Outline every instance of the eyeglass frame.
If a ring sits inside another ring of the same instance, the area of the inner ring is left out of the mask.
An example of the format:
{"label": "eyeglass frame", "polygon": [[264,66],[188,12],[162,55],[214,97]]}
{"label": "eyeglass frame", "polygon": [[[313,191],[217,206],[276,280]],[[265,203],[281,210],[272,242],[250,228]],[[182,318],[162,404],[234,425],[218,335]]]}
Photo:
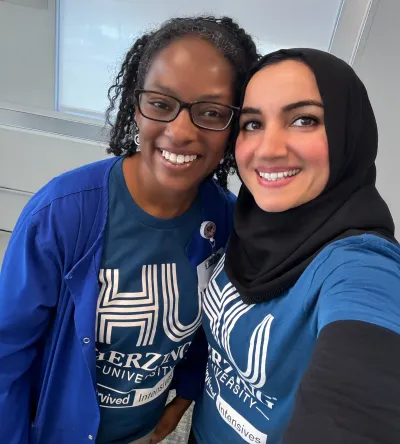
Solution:
{"label": "eyeglass frame", "polygon": [[[232,105],[228,105],[218,102],[209,101],[205,100],[190,102],[185,102],[175,97],[158,91],[136,88],[134,91],[134,95],[135,101],[142,116],[147,119],[158,122],[169,123],[175,120],[179,115],[183,109],[187,109],[192,123],[197,127],[201,129],[212,131],[224,131],[228,128],[231,123],[233,118],[240,110],[240,108]],[[152,93],[156,94],[173,99],[179,103],[179,108],[176,115],[173,119],[167,120],[162,120],[148,117],[144,115],[141,109],[139,97],[141,93]],[[231,110],[232,114],[228,122],[224,128],[220,129],[216,129],[204,127],[196,123],[193,118],[191,108],[195,105],[200,103],[208,103],[223,106]]]}

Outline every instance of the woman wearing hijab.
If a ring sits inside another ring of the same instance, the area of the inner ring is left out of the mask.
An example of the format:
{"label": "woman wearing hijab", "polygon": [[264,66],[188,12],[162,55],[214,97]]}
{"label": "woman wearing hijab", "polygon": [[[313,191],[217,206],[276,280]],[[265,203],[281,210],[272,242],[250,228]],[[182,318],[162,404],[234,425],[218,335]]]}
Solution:
{"label": "woman wearing hijab", "polygon": [[376,121],[364,86],[349,65],[329,54],[311,49],[280,50],[263,58],[252,71],[246,89],[240,119],[240,130],[236,147],[236,158],[243,185],[239,194],[234,219],[234,231],[224,257],[216,268],[204,296],[203,324],[209,343],[209,357],[203,394],[195,409],[192,441],[202,444],[244,443],[267,444],[398,444],[400,439],[400,248],[394,237],[394,224],[388,208],[375,187],[377,144]]}

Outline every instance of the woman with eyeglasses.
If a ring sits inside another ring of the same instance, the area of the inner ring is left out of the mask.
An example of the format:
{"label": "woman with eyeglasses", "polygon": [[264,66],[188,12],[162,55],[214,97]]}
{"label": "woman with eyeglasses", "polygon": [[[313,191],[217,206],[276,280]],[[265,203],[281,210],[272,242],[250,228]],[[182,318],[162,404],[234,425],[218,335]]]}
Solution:
{"label": "woman with eyeglasses", "polygon": [[[207,354],[206,345],[201,336],[201,308],[198,290],[204,289],[230,232],[234,198],[227,190],[227,178],[233,166],[231,127],[244,74],[258,57],[254,43],[248,34],[229,18],[173,18],[157,30],[139,38],[128,52],[114,84],[109,91],[110,105],[106,117],[111,126],[111,138],[108,152],[116,157],[80,168],[55,178],[31,199],[18,221],[4,259],[0,282],[0,441],[9,444],[63,444],[95,442],[99,444],[157,443],[173,430],[201,387]],[[178,394],[164,411],[167,395],[173,386]]]}
{"label": "woman with eyeglasses", "polygon": [[240,128],[235,155],[242,184],[234,213],[234,228],[224,255],[214,272],[203,298],[203,327],[209,343],[209,356],[203,394],[195,403],[191,444],[399,444],[400,439],[400,247],[394,236],[394,224],[388,208],[375,187],[378,138],[376,122],[366,89],[351,67],[331,54],[311,49],[281,50],[263,57],[250,72],[240,116]]}

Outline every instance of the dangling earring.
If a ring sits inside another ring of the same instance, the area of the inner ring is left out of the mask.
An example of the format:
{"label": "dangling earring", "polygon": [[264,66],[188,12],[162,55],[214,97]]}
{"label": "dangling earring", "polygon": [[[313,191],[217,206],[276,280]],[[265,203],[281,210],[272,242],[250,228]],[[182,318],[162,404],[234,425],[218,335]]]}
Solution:
{"label": "dangling earring", "polygon": [[139,129],[136,123],[134,127],[135,133],[133,140],[134,138],[134,143],[135,143],[137,147],[137,151],[140,151],[140,144],[139,133]]}

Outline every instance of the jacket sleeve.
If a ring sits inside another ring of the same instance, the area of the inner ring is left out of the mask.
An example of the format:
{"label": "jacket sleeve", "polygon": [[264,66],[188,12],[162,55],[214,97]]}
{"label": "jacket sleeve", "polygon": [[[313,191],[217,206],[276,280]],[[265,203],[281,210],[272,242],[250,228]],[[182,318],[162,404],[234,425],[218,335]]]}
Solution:
{"label": "jacket sleeve", "polygon": [[339,321],[328,325],[322,331],[315,347],[310,365],[301,382],[296,398],[294,412],[283,440],[283,444],[296,444],[300,443],[315,444],[367,444],[400,443],[400,353],[400,335],[383,327],[360,321]]}
{"label": "jacket sleeve", "polygon": [[0,276],[0,435],[0,443],[15,444],[28,444],[32,418],[32,387],[33,377],[31,369],[37,353],[37,345],[49,324],[51,309],[56,305],[59,292],[61,272],[56,260],[40,239],[39,225],[31,215],[27,215],[27,209],[20,218],[11,237],[4,259]]}
{"label": "jacket sleeve", "polygon": [[195,400],[201,393],[205,378],[205,372],[208,356],[207,342],[203,328],[201,326],[196,333],[192,343],[186,355],[176,367],[175,370],[173,382],[173,388],[175,388],[177,396],[181,397],[188,400]]}

